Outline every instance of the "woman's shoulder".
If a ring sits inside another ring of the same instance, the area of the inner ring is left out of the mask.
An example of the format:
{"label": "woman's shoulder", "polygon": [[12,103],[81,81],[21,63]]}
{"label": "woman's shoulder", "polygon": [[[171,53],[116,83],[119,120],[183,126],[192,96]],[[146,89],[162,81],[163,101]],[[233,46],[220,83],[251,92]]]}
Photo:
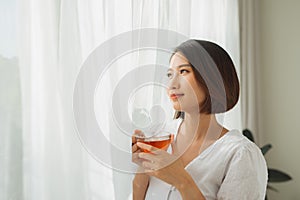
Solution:
{"label": "woman's shoulder", "polygon": [[235,130],[231,130],[225,134],[200,154],[199,157],[203,159],[207,159],[208,161],[213,160],[214,162],[218,161],[219,162],[224,162],[226,163],[231,161],[233,157],[237,158],[238,157],[249,156],[253,155],[263,157],[261,151],[258,146],[243,135],[242,134],[239,130],[233,129]]}
{"label": "woman's shoulder", "polygon": [[[222,146],[227,148],[228,157],[224,161],[224,179],[218,193],[218,198],[222,199],[226,197],[227,198],[231,199],[235,198],[240,199],[246,198],[247,199],[261,199],[264,197],[267,180],[268,176],[267,171],[267,167],[266,162],[260,149],[257,145],[244,136],[240,131],[235,130],[227,133],[228,134],[225,139]],[[251,187],[247,186],[251,185]]]}
{"label": "woman's shoulder", "polygon": [[250,153],[261,154],[261,151],[259,147],[254,143],[247,138],[238,130],[234,129],[235,130],[231,130],[225,134],[222,142],[222,149],[226,150],[234,154],[239,153],[239,154],[246,153]]}
{"label": "woman's shoulder", "polygon": [[219,159],[221,155],[223,161],[222,161],[224,165],[227,169],[230,168],[243,171],[249,171],[251,167],[256,171],[258,170],[265,174],[266,168],[266,162],[262,153],[259,147],[254,143],[247,138],[238,130],[231,130],[222,137],[224,137],[219,146],[216,150],[220,154]]}
{"label": "woman's shoulder", "polygon": [[223,135],[224,139],[222,143],[229,145],[231,145],[241,147],[249,147],[256,148],[257,146],[256,144],[251,141],[246,137],[238,130],[236,129],[235,129],[228,131],[224,136]]}

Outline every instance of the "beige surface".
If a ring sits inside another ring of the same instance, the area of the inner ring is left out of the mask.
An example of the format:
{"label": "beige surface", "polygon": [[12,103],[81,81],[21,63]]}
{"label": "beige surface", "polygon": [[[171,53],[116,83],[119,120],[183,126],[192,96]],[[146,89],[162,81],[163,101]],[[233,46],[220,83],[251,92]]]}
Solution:
{"label": "beige surface", "polygon": [[293,181],[284,183],[272,184],[281,192],[277,193],[268,191],[269,199],[274,200],[293,200],[300,199],[300,117],[300,24],[300,0],[261,0],[260,6],[261,24],[261,61],[262,105],[261,113],[263,116],[263,143],[272,143],[273,147],[266,156],[269,167],[280,169],[290,174],[294,179]]}

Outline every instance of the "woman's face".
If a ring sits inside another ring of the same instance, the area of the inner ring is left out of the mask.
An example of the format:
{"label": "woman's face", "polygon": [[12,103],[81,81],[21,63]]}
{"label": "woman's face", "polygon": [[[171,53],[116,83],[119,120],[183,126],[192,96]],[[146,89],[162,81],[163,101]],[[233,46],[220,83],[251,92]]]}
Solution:
{"label": "woman's face", "polygon": [[177,52],[172,57],[170,62],[170,66],[168,70],[167,75],[169,79],[167,92],[173,104],[174,109],[179,111],[188,112],[200,112],[200,107],[206,98],[204,91],[197,81],[193,69],[189,63],[187,59],[181,53]]}

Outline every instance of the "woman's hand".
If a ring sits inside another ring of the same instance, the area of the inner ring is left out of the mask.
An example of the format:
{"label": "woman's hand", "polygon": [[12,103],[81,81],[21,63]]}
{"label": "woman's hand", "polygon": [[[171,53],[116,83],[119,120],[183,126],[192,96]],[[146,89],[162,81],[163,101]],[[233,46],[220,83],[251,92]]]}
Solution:
{"label": "woman's hand", "polygon": [[142,152],[138,153],[138,157],[141,163],[139,163],[144,169],[147,174],[151,176],[154,176],[176,187],[176,185],[181,184],[182,177],[186,172],[184,168],[184,165],[179,155],[175,144],[173,140],[174,136],[172,134],[171,144],[173,153],[169,154],[168,152],[140,142],[137,142],[137,147],[150,151],[152,153],[146,153]]}
{"label": "woman's hand", "polygon": [[[142,165],[148,175],[153,176],[160,179],[165,182],[177,188],[180,193],[183,200],[205,200],[204,196],[192,178],[186,170],[185,171],[184,165],[177,150],[174,140],[171,144],[172,146],[172,154],[169,154],[168,152],[140,142],[137,142],[137,146],[142,149],[146,149],[152,153],[145,153],[141,152],[137,156],[145,161],[142,161]],[[173,140],[174,135],[171,139]]]}
{"label": "woman's hand", "polygon": [[[140,147],[137,146],[137,143],[139,139],[137,138],[142,137],[144,137],[144,133],[140,130],[135,130],[133,135],[132,136],[132,162],[136,163],[137,165],[141,166],[141,165],[144,160],[138,157],[138,154],[142,152]],[[140,166],[137,172],[143,172],[143,168],[141,167]]]}
{"label": "woman's hand", "polygon": [[[146,194],[147,189],[149,184],[149,175],[142,173],[144,171],[142,167],[139,167],[133,181],[133,200],[137,200],[144,199]],[[141,149],[137,146],[137,136],[144,136],[144,134],[139,130],[135,130],[135,131],[132,137],[132,162],[136,163],[136,164],[140,165],[143,161],[142,159],[138,157],[138,154],[141,153]]]}
{"label": "woman's hand", "polygon": [[[192,178],[186,170],[178,152],[176,145],[174,141],[174,135],[172,135],[171,139],[172,153],[171,155],[167,151],[159,149],[149,145],[136,141],[135,142],[136,147],[132,148],[134,149],[137,155],[133,159],[143,168],[145,173],[150,176],[153,176],[177,188],[180,193],[183,200],[205,200],[204,196]],[[144,199],[147,190],[148,184],[147,187],[140,191],[137,187],[134,186],[134,200],[139,199]],[[151,153],[145,153],[141,151],[143,148]],[[138,175],[134,178],[138,180]]]}

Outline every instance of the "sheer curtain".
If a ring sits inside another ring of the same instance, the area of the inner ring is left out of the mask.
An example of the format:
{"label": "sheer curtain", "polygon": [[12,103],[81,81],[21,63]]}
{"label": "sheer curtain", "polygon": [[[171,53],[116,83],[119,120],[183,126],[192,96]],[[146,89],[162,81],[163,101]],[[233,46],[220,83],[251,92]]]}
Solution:
{"label": "sheer curtain", "polygon": [[[47,0],[43,1],[33,0],[19,1],[19,60],[21,71],[21,79],[23,116],[23,159],[22,163],[23,169],[23,191],[24,199],[32,200],[63,199],[123,199],[130,195],[132,174],[124,173],[110,168],[96,161],[93,155],[88,153],[78,137],[72,108],[73,92],[77,76],[80,72],[80,66],[97,46],[111,38],[127,31],[142,28],[155,28],[172,30],[192,38],[212,40],[224,47],[233,58],[239,73],[239,41],[238,0],[225,0],[207,1],[203,0],[171,1],[134,0],[130,1],[104,0],[100,1],[96,0],[87,1],[79,0]],[[234,110],[225,115],[225,125],[229,128],[236,128],[241,129],[241,119],[240,108],[238,105]],[[117,68],[109,72],[106,90],[101,92],[108,97],[114,89],[114,82],[124,76],[124,69]],[[141,51],[129,57],[137,64],[142,64],[160,59],[156,53],[150,58]],[[105,125],[109,133],[112,133],[112,120]],[[120,145],[126,146],[130,138],[125,141],[121,141]],[[103,105],[101,112],[105,111],[107,105]],[[109,148],[107,154],[110,155]]]}

